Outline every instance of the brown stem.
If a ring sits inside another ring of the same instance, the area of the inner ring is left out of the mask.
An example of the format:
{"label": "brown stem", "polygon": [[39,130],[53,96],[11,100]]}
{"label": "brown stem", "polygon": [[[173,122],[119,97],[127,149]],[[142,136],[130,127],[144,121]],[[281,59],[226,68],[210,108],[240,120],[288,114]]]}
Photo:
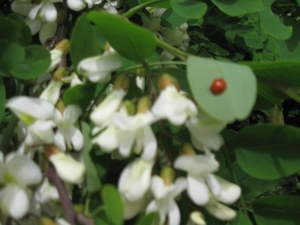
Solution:
{"label": "brown stem", "polygon": [[59,178],[55,169],[53,165],[50,162],[49,167],[45,174],[48,178],[56,187],[58,191],[60,197],[60,201],[64,211],[67,220],[71,225],[75,225],[75,223],[76,213],[74,209],[73,204],[70,199],[67,191],[64,184],[60,178]]}

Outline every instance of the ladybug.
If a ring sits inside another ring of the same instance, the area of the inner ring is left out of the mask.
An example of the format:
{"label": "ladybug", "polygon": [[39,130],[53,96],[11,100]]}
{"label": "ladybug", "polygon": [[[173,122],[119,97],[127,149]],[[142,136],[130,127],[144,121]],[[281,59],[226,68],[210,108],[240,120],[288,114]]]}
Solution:
{"label": "ladybug", "polygon": [[212,83],[210,89],[211,92],[216,95],[223,93],[226,89],[227,85],[225,80],[221,78],[217,78],[219,79],[215,79]]}

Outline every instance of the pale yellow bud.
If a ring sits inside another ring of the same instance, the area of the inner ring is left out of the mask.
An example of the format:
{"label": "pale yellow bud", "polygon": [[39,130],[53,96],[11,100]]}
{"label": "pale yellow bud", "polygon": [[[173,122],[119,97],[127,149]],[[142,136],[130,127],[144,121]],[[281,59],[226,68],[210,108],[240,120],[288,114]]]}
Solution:
{"label": "pale yellow bud", "polygon": [[68,74],[68,69],[65,67],[61,67],[57,69],[53,75],[53,80],[58,81],[62,79],[62,78],[67,76]]}
{"label": "pale yellow bud", "polygon": [[187,144],[184,144],[182,148],[180,150],[180,154],[185,155],[196,155],[196,153],[193,147],[190,143],[185,143]]}
{"label": "pale yellow bud", "polygon": [[163,180],[165,185],[168,186],[172,184],[175,178],[175,174],[173,169],[171,167],[167,166],[165,167],[161,170],[160,175],[161,176]]}
{"label": "pale yellow bud", "polygon": [[119,74],[114,83],[114,85],[113,89],[116,90],[121,89],[121,87],[124,91],[128,91],[130,82],[129,77],[123,74]]}
{"label": "pale yellow bud", "polygon": [[138,102],[137,108],[137,112],[140,113],[144,114],[145,113],[150,110],[148,109],[151,107],[151,103],[150,99],[146,96],[144,96],[140,98]]}
{"label": "pale yellow bud", "polygon": [[58,43],[55,47],[55,49],[62,51],[65,56],[69,51],[70,49],[70,43],[68,39],[64,39]]}

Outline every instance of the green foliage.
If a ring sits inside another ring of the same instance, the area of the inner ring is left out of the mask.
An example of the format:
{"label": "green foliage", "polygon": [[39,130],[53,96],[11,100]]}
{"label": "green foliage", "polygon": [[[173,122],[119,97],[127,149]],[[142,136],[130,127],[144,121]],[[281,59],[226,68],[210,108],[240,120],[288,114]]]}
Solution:
{"label": "green foliage", "polygon": [[5,107],[5,102],[6,104],[5,98],[6,96],[5,85],[4,85],[2,77],[0,77],[0,118],[3,118]]}
{"label": "green foliage", "polygon": [[25,47],[25,61],[19,64],[11,70],[12,75],[17,78],[26,80],[35,78],[42,74],[46,72],[49,67],[51,62],[50,59],[50,55],[49,53],[44,47],[36,45],[30,45],[32,46]]}
{"label": "green foliage", "polygon": [[93,98],[96,87],[96,85],[92,84],[85,84],[83,85],[77,85],[73,87],[68,89],[64,94],[63,96],[63,100],[66,105],[72,104],[76,104],[80,106],[84,113],[86,109],[91,103],[90,99],[91,100]]}
{"label": "green foliage", "polygon": [[259,225],[279,224],[284,225],[293,225],[298,224],[299,220],[300,210],[300,198],[295,196],[273,196],[271,197],[263,198],[256,200],[253,204],[254,215],[255,219]]}
{"label": "green foliage", "polygon": [[1,50],[0,59],[0,69],[6,71],[11,69],[23,62],[25,58],[25,49],[21,47],[19,43],[13,42],[11,42],[7,40],[1,40],[0,38],[0,46]]}
{"label": "green foliage", "polygon": [[300,153],[298,146],[300,143],[299,134],[300,136],[300,130],[297,128],[289,126],[269,125],[255,125],[253,126],[249,126],[243,129],[236,138],[236,155],[237,161],[243,170],[255,178],[267,180],[273,180],[283,178],[299,171]]}
{"label": "green foliage", "polygon": [[206,12],[208,7],[207,4],[201,1],[189,0],[172,0],[171,2],[172,8],[177,14],[185,18],[192,19],[199,19],[203,17]]}
{"label": "green foliage", "polygon": [[248,216],[243,212],[240,209],[237,213],[237,215],[234,220],[231,221],[227,224],[230,225],[252,225],[252,223]]}
{"label": "green foliage", "polygon": [[263,10],[263,5],[261,1],[262,0],[254,0],[250,1],[246,0],[212,0],[212,1],[219,9],[225,13],[230,16],[241,16],[248,13],[258,12]]}
{"label": "green foliage", "polygon": [[101,33],[115,50],[123,56],[129,59],[141,61],[151,56],[155,50],[156,46],[156,42],[154,36],[149,31],[131,23],[124,18],[104,12],[99,12],[93,11],[88,14],[88,19],[95,23],[98,28],[99,28]]}
{"label": "green foliage", "polygon": [[106,213],[112,225],[119,225],[123,224],[123,216],[124,208],[122,200],[120,195],[117,189],[112,185],[106,184],[108,185],[104,185],[101,192],[101,196],[105,207],[106,207]]}
{"label": "green foliage", "polygon": [[87,18],[85,14],[84,14],[77,20],[75,28],[72,33],[70,45],[70,55],[75,69],[77,69],[77,66],[80,61],[85,58],[93,56],[99,55],[103,52],[98,44],[96,35],[90,22]]}
{"label": "green foliage", "polygon": [[[255,102],[256,94],[256,80],[253,73],[249,67],[226,62],[222,62],[211,59],[207,59],[198,57],[189,57],[187,63],[187,70],[188,80],[194,97],[200,108],[211,117],[217,120],[227,122],[232,122],[237,119],[242,120],[248,116]],[[227,88],[223,93],[216,95],[209,90],[214,80],[222,78],[227,82]]]}

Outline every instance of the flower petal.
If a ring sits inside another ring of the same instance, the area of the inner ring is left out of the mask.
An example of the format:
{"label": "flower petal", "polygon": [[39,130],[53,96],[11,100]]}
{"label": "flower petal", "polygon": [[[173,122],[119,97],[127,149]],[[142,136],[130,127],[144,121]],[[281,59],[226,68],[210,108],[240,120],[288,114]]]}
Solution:
{"label": "flower petal", "polygon": [[134,131],[128,131],[122,138],[121,143],[120,141],[119,151],[122,156],[127,157],[130,155],[132,147],[134,143],[137,133]]}
{"label": "flower petal", "polygon": [[53,164],[56,170],[59,177],[63,180],[70,183],[78,184],[82,182],[84,177],[85,170],[85,166],[81,163],[75,160],[70,156],[65,155],[67,154],[62,153],[58,153],[51,156],[49,159]]}
{"label": "flower petal", "polygon": [[68,105],[65,109],[65,110],[63,114],[65,121],[71,124],[73,124],[77,121],[80,116],[81,116],[82,112],[81,108],[77,105],[71,104],[73,105]]}
{"label": "flower petal", "polygon": [[180,219],[181,217],[179,209],[176,203],[172,199],[170,206],[168,214],[168,220],[170,225],[179,225],[180,223]]}
{"label": "flower petal", "polygon": [[41,27],[39,33],[39,39],[42,44],[43,44],[50,38],[54,37],[57,29],[57,24],[56,22],[53,22],[49,23],[44,23]]}
{"label": "flower petal", "polygon": [[143,128],[143,141],[144,149],[141,157],[146,160],[153,160],[156,155],[157,149],[157,142],[154,134],[150,126],[148,125]]}
{"label": "flower petal", "polygon": [[63,85],[63,83],[64,82],[60,81],[51,80],[46,89],[41,93],[40,98],[41,99],[48,101],[52,104],[55,105],[57,102],[59,98],[60,94],[60,90]]}
{"label": "flower petal", "polygon": [[206,204],[209,200],[209,191],[205,183],[204,178],[200,177],[194,178],[196,177],[190,176],[188,176],[187,179],[188,184],[187,191],[190,198],[196,205],[200,205],[201,206]]}
{"label": "flower petal", "polygon": [[35,185],[41,182],[42,180],[42,175],[39,166],[33,161],[24,155],[22,155],[16,154],[6,162],[7,169],[10,175],[12,175],[20,185],[25,186],[31,185]]}
{"label": "flower petal", "polygon": [[222,220],[226,221],[231,220],[236,217],[236,211],[220,203],[215,200],[211,199],[208,204],[207,204],[204,206],[205,208],[210,214],[219,219]]}
{"label": "flower petal", "polygon": [[86,7],[86,6],[83,2],[82,0],[67,0],[68,7],[72,10],[76,11],[80,11]]}
{"label": "flower petal", "polygon": [[226,204],[231,204],[237,201],[241,194],[241,188],[237,185],[227,181],[222,178],[215,175],[213,175],[218,181],[221,186],[221,191],[220,195],[216,196],[217,199],[222,202]]}
{"label": "flower petal", "polygon": [[11,216],[16,219],[19,219],[23,217],[29,210],[30,204],[28,196],[25,191],[21,188],[15,185],[11,184],[5,186],[0,192],[0,200],[1,208],[2,212]]}
{"label": "flower petal", "polygon": [[54,22],[57,18],[57,11],[55,7],[52,2],[46,2],[42,8],[40,13],[43,18],[44,16],[45,21],[49,23]]}

